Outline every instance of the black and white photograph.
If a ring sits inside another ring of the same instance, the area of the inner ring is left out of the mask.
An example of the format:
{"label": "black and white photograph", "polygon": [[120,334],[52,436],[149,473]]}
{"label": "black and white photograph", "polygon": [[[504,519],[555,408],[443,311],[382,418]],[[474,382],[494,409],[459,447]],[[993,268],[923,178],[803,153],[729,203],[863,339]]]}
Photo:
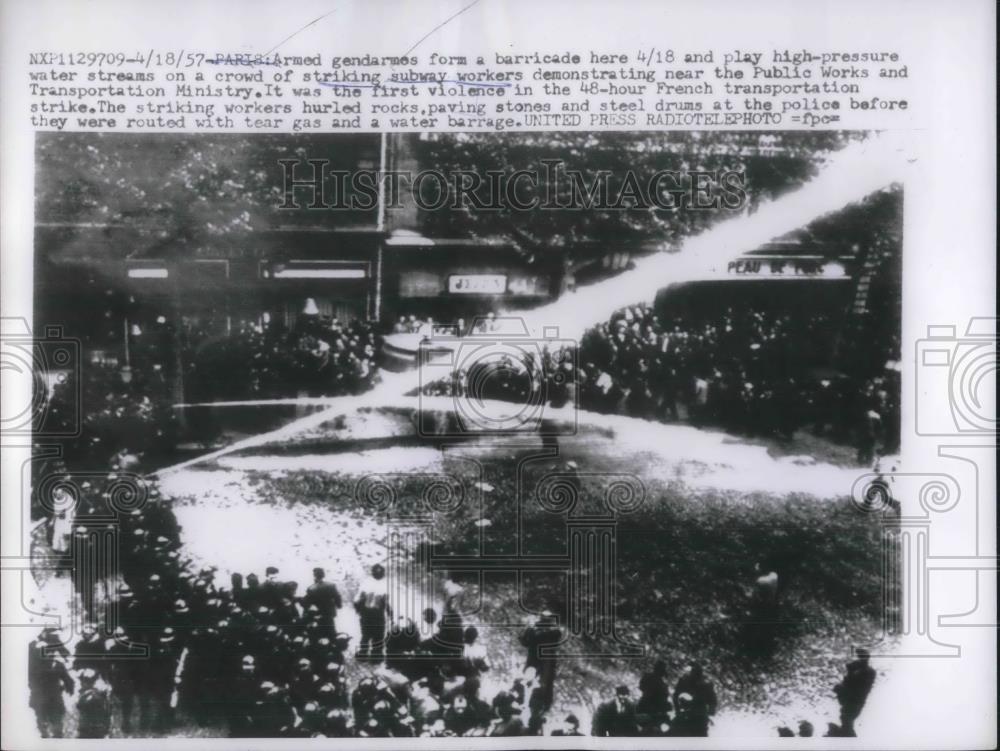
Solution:
{"label": "black and white photograph", "polygon": [[820,0],[639,0],[626,6],[591,0],[169,0],[0,0],[0,749],[45,751],[115,745],[125,749],[789,749],[956,750],[996,748],[997,609],[996,5],[985,0]]}
{"label": "black and white photograph", "polygon": [[412,738],[540,736],[657,737],[865,737],[900,721],[886,684],[902,619],[897,560],[906,551],[889,478],[899,460],[903,189],[862,172],[871,132],[592,132],[303,135],[38,133],[35,140],[34,331],[47,334],[36,379],[34,435],[47,438],[29,465],[35,611],[73,616],[40,629],[29,647],[28,694],[40,738]]}

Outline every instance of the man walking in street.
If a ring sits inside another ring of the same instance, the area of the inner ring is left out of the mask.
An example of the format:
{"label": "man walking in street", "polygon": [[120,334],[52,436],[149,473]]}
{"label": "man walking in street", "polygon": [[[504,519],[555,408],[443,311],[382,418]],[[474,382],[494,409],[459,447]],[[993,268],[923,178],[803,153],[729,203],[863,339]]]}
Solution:
{"label": "man walking in street", "polygon": [[337,612],[343,605],[341,596],[335,584],[325,581],[325,569],[316,566],[313,570],[314,583],[309,586],[303,599],[303,605],[307,609],[311,606],[315,606],[324,626],[328,626],[335,631],[335,619]]}
{"label": "man walking in street", "polygon": [[562,640],[562,632],[558,625],[558,619],[550,611],[545,611],[538,618],[534,624],[525,629],[520,638],[520,643],[527,648],[526,668],[535,668],[537,672],[543,707],[546,711],[552,706],[554,695],[554,683],[558,656],[550,653]]}
{"label": "man walking in street", "polygon": [[388,597],[387,583],[385,579],[385,568],[380,564],[374,564],[371,569],[371,575],[362,584],[353,604],[360,620],[361,632],[358,654],[358,658],[381,661],[384,651],[384,644],[387,618],[391,613]]}
{"label": "man walking in street", "polygon": [[844,737],[856,737],[854,725],[862,710],[876,678],[876,671],[869,665],[870,653],[864,649],[857,649],[858,659],[848,663],[846,674],[842,681],[835,685],[834,692],[840,705],[840,728]]}

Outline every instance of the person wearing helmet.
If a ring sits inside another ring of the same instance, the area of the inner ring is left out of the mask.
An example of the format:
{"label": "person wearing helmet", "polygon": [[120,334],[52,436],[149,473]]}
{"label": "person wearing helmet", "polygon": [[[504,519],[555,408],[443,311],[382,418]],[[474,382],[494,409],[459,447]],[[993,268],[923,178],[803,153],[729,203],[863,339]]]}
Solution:
{"label": "person wearing helmet", "polygon": [[324,724],[324,734],[328,737],[351,737],[351,731],[348,713],[342,709],[332,709],[325,715]]}
{"label": "person wearing helmet", "polygon": [[98,672],[91,668],[85,668],[79,673],[80,685],[80,691],[77,699],[78,725],[77,734],[79,738],[105,738],[109,736],[111,719],[111,708],[110,693],[106,684],[99,680]]}
{"label": "person wearing helmet", "polygon": [[289,684],[289,692],[292,705],[297,709],[301,709],[306,703],[314,701],[317,697],[317,693],[321,683],[313,671],[312,664],[308,658],[302,656],[297,662],[297,669]]}
{"label": "person wearing helmet", "polygon": [[172,713],[170,705],[171,695],[174,689],[174,679],[178,663],[179,653],[176,636],[173,628],[168,626],[161,629],[150,646],[150,657],[140,674],[140,709],[142,726],[163,732],[172,724]]}
{"label": "person wearing helmet", "polygon": [[256,702],[259,693],[261,681],[256,665],[255,656],[247,654],[242,657],[239,662],[239,672],[232,682],[229,695],[224,705],[225,711],[228,719],[229,737],[234,738],[247,738],[254,737],[254,717]]}
{"label": "person wearing helmet", "polygon": [[386,654],[386,667],[412,677],[413,667],[413,657],[419,645],[419,633],[416,626],[411,619],[400,616],[392,625],[385,640]]}
{"label": "person wearing helmet", "polygon": [[105,651],[108,657],[108,679],[112,692],[112,697],[119,701],[121,712],[121,728],[124,733],[130,733],[132,729],[132,716],[135,696],[139,679],[138,675],[143,668],[144,660],[136,659],[141,653],[136,646],[129,643],[124,627],[118,626],[105,642]]}
{"label": "person wearing helmet", "polygon": [[295,714],[290,704],[287,692],[277,685],[270,681],[263,681],[258,688],[259,697],[255,704],[254,717],[254,735],[261,737],[282,737],[295,724]]}

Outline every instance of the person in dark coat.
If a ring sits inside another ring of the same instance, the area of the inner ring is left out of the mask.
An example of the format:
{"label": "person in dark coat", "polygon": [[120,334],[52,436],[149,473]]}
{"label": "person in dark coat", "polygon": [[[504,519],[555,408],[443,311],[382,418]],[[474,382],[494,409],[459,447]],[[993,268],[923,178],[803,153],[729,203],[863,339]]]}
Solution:
{"label": "person in dark coat", "polygon": [[639,687],[641,695],[636,707],[640,725],[646,735],[662,735],[669,725],[672,706],[670,699],[670,690],[667,678],[667,667],[664,661],[658,659],[652,671],[643,675],[640,680]]}
{"label": "person in dark coat", "polygon": [[91,668],[86,668],[79,673],[81,688],[77,699],[78,721],[77,734],[79,738],[105,738],[109,736],[111,720],[111,704],[109,688],[102,682],[98,682],[98,672]]}
{"label": "person in dark coat", "polygon": [[527,731],[520,717],[521,708],[512,695],[506,692],[501,692],[494,698],[494,707],[497,717],[491,725],[487,735],[495,737],[506,737],[526,735]]}
{"label": "person in dark coat", "polygon": [[592,725],[592,735],[599,737],[625,737],[636,736],[638,732],[635,704],[629,697],[630,692],[627,686],[621,685],[616,688],[616,694],[614,699],[600,704],[594,714]]}
{"label": "person in dark coat", "polygon": [[537,672],[543,707],[546,711],[552,706],[554,695],[554,685],[558,656],[546,652],[555,648],[562,640],[562,632],[558,625],[558,619],[551,613],[545,610],[534,624],[523,631],[520,637],[520,642],[527,650],[525,668],[534,667]]}
{"label": "person in dark coat", "polygon": [[441,656],[442,660],[439,664],[443,673],[447,675],[458,672],[461,667],[463,650],[464,622],[458,605],[459,595],[454,594],[447,597],[436,635],[436,653]]}
{"label": "person in dark coat", "polygon": [[835,685],[834,692],[840,705],[840,729],[844,737],[852,737],[856,735],[854,724],[863,709],[876,677],[876,671],[869,665],[870,653],[864,649],[857,650],[858,659],[848,663],[845,675],[841,682]]}
{"label": "person in dark coat", "polygon": [[314,673],[309,659],[302,657],[297,662],[297,671],[289,684],[289,698],[293,706],[299,710],[307,703],[316,699],[318,690],[321,684],[320,680]]}
{"label": "person in dark coat", "polygon": [[246,576],[245,586],[240,592],[240,596],[237,601],[244,610],[248,612],[256,612],[257,608],[262,604],[262,588],[258,577],[254,572]]}
{"label": "person in dark coat", "polygon": [[81,671],[89,668],[93,670],[102,678],[106,678],[106,671],[108,667],[104,642],[95,627],[88,624],[82,630],[81,637],[74,650],[73,670]]}
{"label": "person in dark coat", "polygon": [[165,626],[159,633],[151,645],[149,659],[139,673],[139,689],[141,721],[144,727],[164,732],[173,723],[171,698],[175,685],[174,680],[178,664],[179,652],[173,628]]}
{"label": "person in dark coat", "polygon": [[446,729],[458,736],[482,734],[489,722],[489,718],[475,708],[471,706],[467,697],[463,694],[458,694],[453,699],[450,706],[445,710],[443,717]]}
{"label": "person in dark coat", "polygon": [[257,671],[255,658],[251,655],[245,655],[242,659],[240,665],[240,671],[232,681],[228,700],[225,705],[228,722],[230,738],[243,738],[254,737],[254,717],[261,681]]}
{"label": "person in dark coat", "polygon": [[707,737],[710,720],[705,714],[703,710],[696,702],[693,696],[686,692],[682,692],[675,697],[676,712],[667,734],[672,737]]}
{"label": "person in dark coat", "polygon": [[255,735],[259,737],[282,737],[295,724],[295,713],[291,705],[288,692],[277,686],[273,682],[263,681],[258,688],[257,694],[260,698],[255,702],[253,713],[254,719],[253,726]]}
{"label": "person in dark coat", "polygon": [[133,649],[128,640],[124,629],[119,626],[105,643],[105,649],[109,662],[108,678],[112,691],[113,697],[117,699],[121,707],[121,728],[124,733],[130,733],[132,729],[132,715],[136,690],[139,681],[138,677],[146,662],[138,648]]}
{"label": "person in dark coat", "polygon": [[279,608],[287,590],[287,584],[278,579],[279,570],[273,566],[268,566],[265,571],[265,579],[260,585],[260,603],[270,609],[275,611]]}
{"label": "person in dark coat", "polygon": [[409,678],[413,678],[414,670],[414,656],[419,646],[419,633],[416,626],[410,618],[399,617],[389,630],[385,641],[386,655],[386,667],[404,674]]}
{"label": "person in dark coat", "polygon": [[677,711],[670,734],[674,736],[691,736],[704,737],[708,735],[708,728],[712,717],[717,711],[717,698],[714,686],[705,676],[700,663],[692,663],[678,681],[674,690],[674,701]]}
{"label": "person in dark coat", "polygon": [[468,678],[478,678],[481,673],[488,672],[490,668],[485,645],[477,643],[478,631],[474,626],[467,626],[463,633],[463,643],[464,641],[462,663],[459,669],[461,674]]}
{"label": "person in dark coat", "polygon": [[337,612],[343,605],[342,598],[336,585],[325,580],[325,569],[316,566],[313,570],[314,583],[308,587],[303,599],[303,605],[306,609],[313,605],[317,608],[319,617],[324,625],[335,630],[335,620]]}
{"label": "person in dark coat", "polygon": [[40,735],[44,738],[61,738],[63,734],[63,722],[65,714],[65,706],[62,693],[73,693],[74,683],[65,663],[70,653],[61,642],[55,628],[47,628],[29,645],[28,664],[29,705],[35,712]]}

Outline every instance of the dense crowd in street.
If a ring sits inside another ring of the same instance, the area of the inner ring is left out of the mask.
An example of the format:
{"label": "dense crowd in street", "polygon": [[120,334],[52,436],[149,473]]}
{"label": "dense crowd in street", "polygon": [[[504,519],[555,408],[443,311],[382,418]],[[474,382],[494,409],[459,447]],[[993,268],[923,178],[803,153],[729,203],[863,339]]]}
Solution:
{"label": "dense crowd in street", "polygon": [[[523,629],[519,640],[525,651],[521,672],[498,682],[477,629],[463,618],[459,596],[448,596],[440,613],[428,608],[420,625],[392,613],[383,567],[377,566],[349,601],[318,567],[304,592],[273,568],[220,582],[212,568],[199,569],[181,557],[180,530],[171,509],[150,486],[146,502],[117,517],[121,573],[95,582],[85,574],[73,576],[75,596],[89,624],[77,639],[46,628],[32,644],[29,655],[31,702],[43,737],[63,734],[68,703],[79,737],[172,733],[182,725],[212,728],[235,737],[411,737],[544,735],[651,736],[706,736],[718,706],[715,689],[700,664],[692,664],[673,682],[660,660],[632,686],[620,685],[589,714],[556,714],[558,658],[544,652],[564,639],[557,619],[548,612]],[[856,444],[861,463],[897,440],[888,427],[898,424],[898,386],[889,370],[856,379],[809,371],[828,345],[825,317],[727,309],[716,316],[675,315],[665,322],[649,306],[633,306],[587,332],[578,349],[542,352],[545,397],[558,407],[576,398],[583,408],[659,420],[688,420],[752,434],[785,437],[804,426]],[[132,334],[129,365],[93,362],[86,370],[84,430],[67,449],[67,482],[77,468],[110,467],[112,473],[138,470],[146,453],[162,450],[172,437],[170,368],[182,368],[188,387],[237,398],[359,393],[373,385],[380,340],[371,325],[306,316],[289,332],[265,320],[237,324],[236,333],[217,340],[187,330],[179,365],[164,359],[175,336],[162,319],[144,335]],[[84,481],[73,515],[58,511],[49,520],[52,548],[59,555],[85,555],[107,500]],[[862,654],[836,689],[843,713],[826,735],[851,735],[875,676]],[[524,363],[507,363],[481,396],[518,400],[531,383]],[[750,622],[771,620],[777,573],[764,571],[755,584]],[[358,643],[337,627],[338,612],[353,606],[362,627]],[[428,333],[434,322],[410,317],[395,324],[403,332]],[[773,635],[750,628],[747,646],[773,651]],[[467,372],[437,384],[443,393],[462,395]],[[118,621],[105,620],[95,604],[103,598],[117,603]],[[50,406],[56,418],[70,407],[59,398],[60,386]],[[875,352],[888,360],[894,356],[890,345]],[[814,732],[804,720],[798,735]]]}
{"label": "dense crowd in street", "polygon": [[[546,611],[523,629],[519,640],[525,651],[522,672],[510,678],[509,687],[484,696],[480,678],[492,668],[475,626],[464,622],[459,592],[451,588],[440,614],[428,607],[420,625],[393,614],[384,568],[376,563],[350,602],[361,624],[359,644],[336,626],[346,600],[322,568],[313,569],[314,582],[300,593],[297,582],[281,580],[278,568],[268,567],[263,576],[233,574],[228,582],[217,582],[214,568],[196,568],[180,556],[179,527],[170,508],[151,486],[145,503],[119,517],[121,576],[106,581],[85,573],[73,579],[88,624],[70,652],[56,628],[45,628],[29,649],[30,698],[43,737],[61,736],[66,713],[64,695],[74,694],[79,737],[107,737],[116,713],[121,734],[170,733],[181,722],[211,727],[225,726],[230,737],[382,737],[582,734],[579,717],[549,717],[556,693],[558,658],[545,648],[557,649],[564,636],[555,616]],[[639,682],[640,699],[634,702],[626,685],[595,710],[591,730],[594,735],[706,735],[717,704],[713,687],[698,665],[692,665],[671,690],[662,661]],[[94,545],[85,519],[100,516],[102,499],[90,497],[77,508],[74,546]],[[117,621],[98,622],[95,587],[117,603]],[[370,669],[352,685],[348,679],[348,665],[355,659]]]}
{"label": "dense crowd in street", "polygon": [[[154,487],[149,487],[146,501],[119,517],[121,572],[103,579],[80,571],[72,577],[86,624],[79,637],[66,638],[54,627],[45,628],[28,649],[30,700],[42,737],[59,737],[71,726],[79,737],[168,735],[199,728],[233,737],[410,737],[564,735],[697,737],[708,735],[719,704],[713,683],[698,663],[689,664],[675,682],[670,680],[666,663],[659,660],[631,686],[620,685],[593,708],[590,717],[555,712],[563,631],[556,616],[545,611],[524,627],[518,639],[524,650],[520,673],[497,677],[477,629],[462,612],[461,588],[447,586],[442,612],[427,608],[419,625],[393,612],[384,566],[376,563],[350,599],[317,567],[308,588],[283,579],[276,567],[219,581],[214,568],[198,568],[182,557],[177,519]],[[841,705],[840,724],[831,723],[827,735],[851,735],[876,676],[863,652],[833,689]],[[778,589],[777,573],[760,569],[749,603],[753,617],[769,617]],[[86,518],[101,518],[103,498],[85,498],[77,511],[74,545],[84,548],[96,544]],[[337,627],[345,607],[354,607],[360,626],[359,643]],[[496,690],[484,691],[482,678],[488,673]],[[116,611],[102,609],[101,602],[116,602]],[[101,613],[116,612],[116,619],[100,618]],[[75,721],[67,722],[67,706]]]}
{"label": "dense crowd in street", "polygon": [[694,424],[714,424],[744,434],[789,439],[796,430],[807,426],[843,442],[853,442],[858,448],[859,463],[871,464],[876,443],[892,452],[899,435],[888,426],[899,424],[898,382],[889,383],[893,371],[884,369],[885,363],[898,358],[887,343],[872,374],[853,377],[817,367],[827,359],[825,350],[834,345],[829,317],[814,313],[777,313],[753,309],[737,311],[729,308],[714,316],[677,315],[663,321],[648,305],[628,307],[584,336],[578,354],[581,407],[651,419],[676,420],[683,409]]}
{"label": "dense crowd in street", "polygon": [[[835,441],[856,446],[858,463],[870,466],[877,453],[895,453],[899,439],[899,373],[886,365],[898,360],[898,342],[880,342],[868,356],[866,372],[853,377],[826,367],[834,327],[827,316],[814,313],[778,313],[757,309],[726,309],[716,315],[658,314],[649,306],[639,305],[620,310],[608,321],[588,330],[576,350],[542,351],[541,361],[511,357],[491,363],[495,375],[487,379],[467,368],[425,387],[425,393],[461,397],[470,396],[470,384],[483,384],[476,397],[521,401],[536,398],[531,389],[544,389],[543,397],[556,407],[576,401],[582,409],[662,421],[685,420],[697,425],[713,425],[745,435],[790,440],[797,429],[808,428]],[[856,345],[850,341],[841,343],[846,350]]]}
{"label": "dense crowd in street", "polygon": [[287,398],[298,396],[337,396],[360,393],[370,388],[377,376],[377,353],[381,344],[373,325],[361,320],[342,322],[335,318],[324,318],[317,314],[300,316],[296,326],[290,330],[280,326],[265,314],[260,321],[239,321],[230,335],[214,338],[201,331],[190,329],[185,332],[185,379],[192,401]]}
{"label": "dense crowd in street", "polygon": [[[60,628],[45,626],[27,648],[28,699],[41,737],[405,738],[546,736],[705,737],[756,700],[748,695],[804,665],[778,657],[841,647],[847,639],[781,629],[795,618],[812,625],[836,608],[793,611],[785,579],[822,591],[823,579],[776,556],[764,563],[735,544],[734,526],[720,523],[733,556],[723,561],[716,545],[701,545],[722,566],[700,566],[641,535],[613,551],[652,561],[627,594],[639,605],[612,611],[646,648],[641,659],[576,662],[583,637],[569,633],[571,621],[537,605],[531,617],[502,600],[467,603],[458,582],[439,578],[433,606],[408,612],[379,555],[377,523],[347,515],[344,536],[316,523],[318,544],[300,545],[303,522],[327,517],[285,514],[311,484],[320,504],[356,503],[337,471],[275,470],[264,483],[282,521],[296,524],[295,564],[312,568],[312,582],[293,580],[256,547],[253,571],[219,571],[183,533],[171,502],[144,475],[244,435],[257,435],[316,406],[308,397],[358,396],[374,387],[394,356],[407,368],[414,345],[432,339],[508,338],[498,309],[516,310],[566,295],[606,295],[597,282],[655,248],[675,250],[723,217],[718,211],[576,209],[577,181],[556,180],[551,158],[591,185],[603,175],[688,174],[729,173],[743,175],[747,213],[807,181],[836,150],[864,136],[819,130],[813,133],[625,134],[616,133],[414,134],[412,139],[316,138],[139,139],[70,134],[38,140],[37,151],[35,322],[58,321],[81,346],[83,362],[50,378],[32,468],[33,573],[42,590],[37,610],[68,615]],[[589,329],[575,348],[543,349],[523,361],[512,355],[472,365],[424,386],[428,394],[525,402],[718,428],[747,436],[790,442],[804,429],[852,448],[862,466],[898,449],[900,421],[899,342],[875,334],[872,317],[897,331],[898,277],[869,263],[867,254],[901,257],[892,217],[901,216],[901,190],[894,190],[825,227],[810,222],[800,249],[855,246],[857,292],[867,289],[869,323],[836,320],[774,292],[771,308],[745,303],[698,312],[698,304],[744,299],[723,290],[689,306],[683,290],[620,311]],[[435,211],[302,213],[275,210],[274,155],[303,157],[313,150],[350,169],[381,162],[478,175],[515,168],[536,173],[557,211]],[[877,675],[861,649],[838,683],[826,661],[802,699],[823,679],[841,711],[825,735],[852,737]],[[515,478],[486,483],[483,470],[477,487],[499,500],[478,528],[480,542],[521,524]],[[563,518],[548,512],[515,542],[527,550]],[[218,471],[199,492],[245,494]],[[723,642],[701,632],[712,618],[732,625]],[[562,612],[537,580],[529,598]],[[689,595],[710,579],[726,585],[698,600]],[[855,559],[840,545],[815,564]],[[505,278],[500,286],[467,284],[462,276]],[[231,530],[211,528],[221,547],[236,546]],[[809,720],[779,736],[817,734]],[[679,516],[664,516],[658,529],[680,530]],[[698,542],[707,524],[698,516],[694,534],[675,534]],[[694,623],[699,642],[679,632]],[[283,540],[281,522],[264,533]],[[120,180],[120,166],[141,166]]]}
{"label": "dense crowd in street", "polygon": [[[540,398],[557,407],[576,402],[583,409],[647,419],[716,426],[732,432],[788,441],[801,428],[856,448],[858,464],[871,465],[879,454],[894,454],[898,450],[900,417],[899,342],[846,335],[838,343],[829,332],[838,328],[825,314],[727,308],[714,314],[657,311],[643,304],[622,309],[607,321],[587,330],[576,350],[543,351],[540,362],[493,362],[488,366],[497,372],[487,378],[466,369],[424,386],[425,393],[466,396],[470,384],[482,385],[476,396],[520,402]],[[377,383],[383,341],[373,323],[301,314],[292,329],[280,325],[265,314],[257,321],[235,321],[229,334],[213,336],[196,325],[177,326],[162,317],[129,338],[130,359],[124,368],[118,359],[88,363],[82,371],[82,401],[89,406],[83,417],[85,429],[67,453],[89,465],[113,444],[138,454],[168,451],[178,437],[174,404],[359,394]],[[494,316],[478,319],[478,328],[471,332],[463,319],[449,327],[410,315],[395,322],[389,332],[441,336],[498,335]],[[74,381],[57,386],[49,408],[51,423],[77,408]],[[854,366],[846,373],[828,366],[833,346]]]}

